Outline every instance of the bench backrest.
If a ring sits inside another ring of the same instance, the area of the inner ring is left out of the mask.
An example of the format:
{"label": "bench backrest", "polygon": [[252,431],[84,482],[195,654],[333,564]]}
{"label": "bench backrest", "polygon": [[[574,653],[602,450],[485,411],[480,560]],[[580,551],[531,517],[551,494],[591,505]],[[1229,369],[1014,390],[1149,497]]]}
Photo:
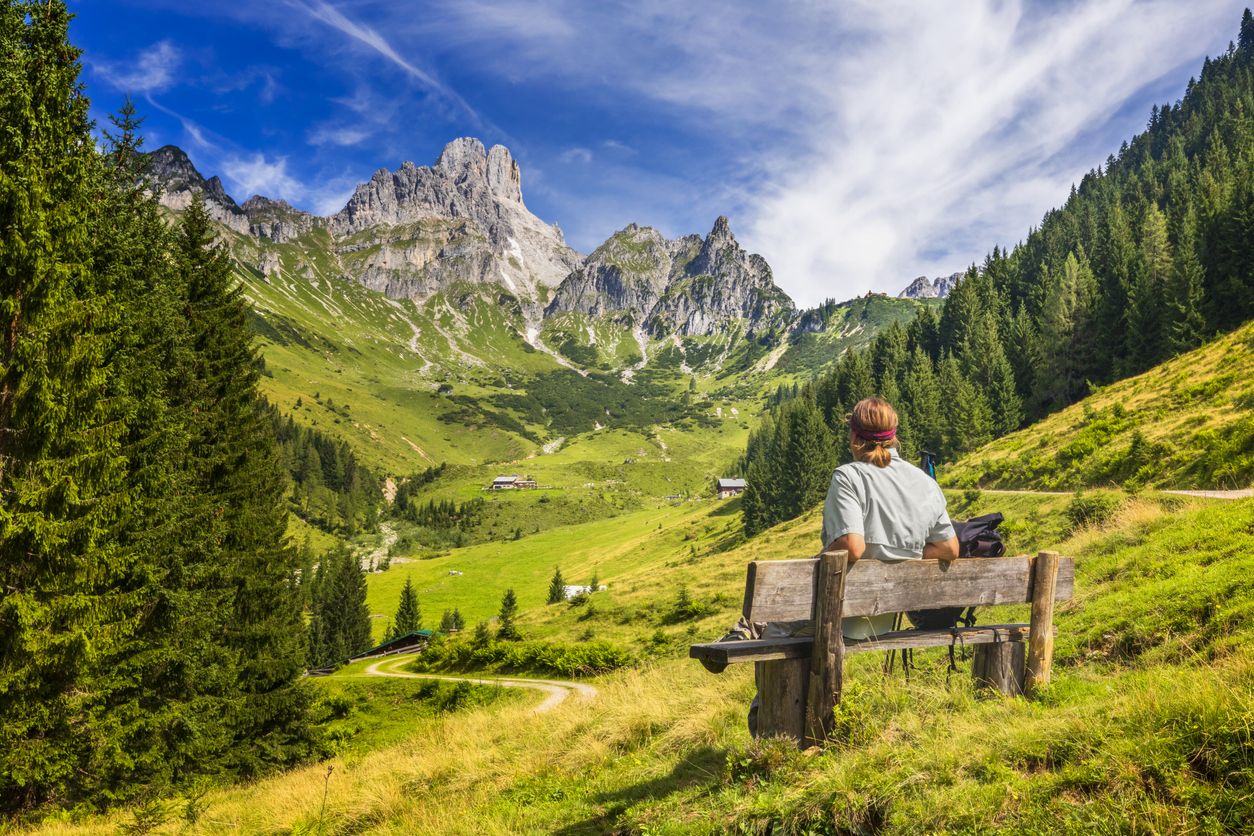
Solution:
{"label": "bench backrest", "polygon": [[[849,568],[844,588],[843,616],[848,617],[944,607],[981,606],[1032,602],[1034,556],[995,558],[960,558],[947,565],[935,560],[917,560],[891,564],[876,560],[859,560]],[[818,560],[813,559],[754,561],[749,563],[743,613],[750,621],[759,622],[813,619]],[[1072,558],[1060,557],[1054,600],[1070,600],[1074,587],[1074,563]]]}

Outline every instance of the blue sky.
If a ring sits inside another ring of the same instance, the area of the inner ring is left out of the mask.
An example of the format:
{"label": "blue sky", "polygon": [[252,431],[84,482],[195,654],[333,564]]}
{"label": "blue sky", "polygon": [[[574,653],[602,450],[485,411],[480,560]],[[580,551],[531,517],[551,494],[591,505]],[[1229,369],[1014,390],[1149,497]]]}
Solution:
{"label": "blue sky", "polygon": [[533,212],[562,226],[571,245],[585,253],[630,221],[651,225],[672,236],[709,230],[718,214],[727,214],[742,245],[765,255],[781,285],[803,306],[872,290],[896,292],[915,276],[949,274],[981,259],[994,244],[1013,245],[1080,177],[1145,125],[1151,104],[1176,100],[1205,55],[1220,53],[1237,34],[1243,3],[1097,0],[1045,4],[994,0],[866,0],[794,3],[552,0],[274,0],[262,3],[173,0],[72,0],[74,41],[84,49],[85,79],[99,121],[130,92],[145,116],[148,145],[180,144],[206,176],[219,174],[237,201],[259,192],[326,215],[339,209],[356,184],[381,167],[433,163],[446,141],[465,134],[508,146],[522,166],[524,198]]}

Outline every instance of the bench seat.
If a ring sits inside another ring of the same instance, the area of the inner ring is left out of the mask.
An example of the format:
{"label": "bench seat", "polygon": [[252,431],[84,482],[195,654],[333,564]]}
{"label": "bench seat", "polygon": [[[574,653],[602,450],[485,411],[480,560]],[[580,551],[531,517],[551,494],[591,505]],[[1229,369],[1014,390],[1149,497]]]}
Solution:
{"label": "bench seat", "polygon": [[[1004,642],[1022,642],[1028,638],[1029,625],[1016,623],[933,630],[904,630],[889,632],[874,638],[862,640],[844,640],[845,654],[910,648],[947,647],[952,643],[958,646],[992,644]],[[690,658],[719,665],[724,665],[742,662],[762,662],[809,658],[812,652],[813,636],[720,642],[691,645]]]}

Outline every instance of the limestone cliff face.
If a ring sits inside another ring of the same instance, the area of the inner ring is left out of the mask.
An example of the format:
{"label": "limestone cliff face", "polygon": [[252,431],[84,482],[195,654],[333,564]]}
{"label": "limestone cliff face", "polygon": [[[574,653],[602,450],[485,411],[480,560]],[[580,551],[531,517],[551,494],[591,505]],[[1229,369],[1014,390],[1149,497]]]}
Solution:
{"label": "limestone cliff face", "polygon": [[[507,149],[499,145],[486,150],[478,139],[462,138],[449,143],[432,167],[405,162],[396,170],[378,169],[369,181],[358,186],[343,209],[330,217],[318,217],[266,196],[253,196],[239,207],[215,177],[205,180],[182,151],[170,145],[151,154],[152,177],[162,186],[162,203],[178,211],[191,203],[193,193],[202,193],[215,220],[257,240],[257,269],[268,277],[283,264],[267,243],[320,248],[347,277],[393,298],[424,299],[455,285],[491,285],[512,294],[530,330],[544,317],[573,311],[595,318],[612,318],[655,337],[706,336],[726,331],[732,321],[745,323],[750,334],[788,324],[795,312],[792,300],[774,284],[770,268],[762,257],[744,252],[722,216],[707,236],[689,235],[670,241],[654,228],[632,224],[612,236],[585,259],[566,245],[560,229],[535,217],[523,202],[520,167]],[[313,231],[324,231],[320,238],[302,238]]]}
{"label": "limestone cliff face", "polygon": [[517,295],[533,296],[540,287],[555,287],[581,263],[578,255],[565,242],[560,229],[535,217],[523,204],[520,169],[508,150],[499,144],[486,152],[478,139],[462,138],[448,144],[433,167],[419,167],[408,161],[393,173],[381,168],[370,181],[358,187],[344,209],[330,219],[331,229],[344,253],[372,251],[356,261],[355,277],[364,284],[394,296],[427,296],[455,281],[500,283]]}
{"label": "limestone cliff face", "polygon": [[215,176],[207,180],[199,172],[182,149],[168,144],[148,155],[149,164],[148,177],[160,187],[159,201],[162,205],[175,211],[181,211],[190,206],[196,194],[202,195],[207,212],[216,221],[240,233],[249,234],[249,222],[246,214],[226,192],[219,178]]}
{"label": "limestone cliff face", "polygon": [[696,255],[701,243],[699,236],[689,236],[671,241],[655,229],[632,224],[612,236],[585,259],[583,265],[567,276],[555,293],[546,313],[578,312],[594,317],[621,317],[636,325],[642,324],[651,314],[672,280],[682,272],[682,267]]}
{"label": "limestone cliff face", "polygon": [[962,278],[963,274],[959,272],[950,275],[929,280],[926,276],[917,277],[902,291],[898,294],[899,298],[923,299],[930,298],[944,298]]}
{"label": "limestone cliff face", "polygon": [[287,243],[316,228],[328,226],[326,220],[290,206],[286,201],[272,199],[255,194],[241,205],[248,219],[250,234],[277,243]]}
{"label": "limestone cliff face", "polygon": [[574,310],[593,316],[624,316],[657,338],[670,335],[709,336],[726,328],[730,321],[746,321],[750,333],[788,322],[795,308],[790,298],[774,284],[769,266],[759,255],[746,253],[735,240],[725,217],[720,217],[706,238],[693,235],[669,241],[653,228],[630,226],[611,237],[561,284],[547,310],[548,315]]}

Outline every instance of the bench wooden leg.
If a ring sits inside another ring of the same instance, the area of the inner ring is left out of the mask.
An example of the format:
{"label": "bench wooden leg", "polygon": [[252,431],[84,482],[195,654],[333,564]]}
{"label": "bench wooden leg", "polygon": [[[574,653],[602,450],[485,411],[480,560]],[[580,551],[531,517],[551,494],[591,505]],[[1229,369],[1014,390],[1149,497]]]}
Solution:
{"label": "bench wooden leg", "polygon": [[1023,691],[1025,668],[1025,646],[1023,642],[997,642],[976,646],[972,666],[972,674],[977,689],[991,689],[1009,696],[1021,695]]}
{"label": "bench wooden leg", "polygon": [[842,550],[820,554],[815,599],[815,616],[816,633],[812,648],[806,704],[806,721],[804,747],[811,745],[822,745],[830,738],[834,727],[834,706],[840,702],[843,683],[843,664],[844,650],[842,630],[844,585],[847,568],[848,552]]}
{"label": "bench wooden leg", "polygon": [[1030,628],[1025,683],[1025,692],[1030,696],[1050,682],[1054,639],[1052,622],[1059,561],[1059,555],[1054,552],[1043,551],[1034,559],[1033,570]]}
{"label": "bench wooden leg", "polygon": [[759,707],[757,717],[757,733],[759,737],[787,737],[801,743],[804,737],[806,700],[808,685],[810,661],[803,658],[759,663],[758,675]]}

